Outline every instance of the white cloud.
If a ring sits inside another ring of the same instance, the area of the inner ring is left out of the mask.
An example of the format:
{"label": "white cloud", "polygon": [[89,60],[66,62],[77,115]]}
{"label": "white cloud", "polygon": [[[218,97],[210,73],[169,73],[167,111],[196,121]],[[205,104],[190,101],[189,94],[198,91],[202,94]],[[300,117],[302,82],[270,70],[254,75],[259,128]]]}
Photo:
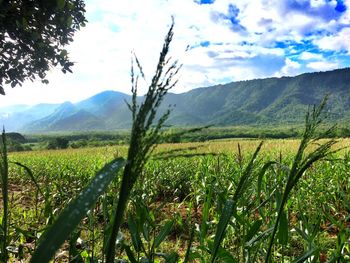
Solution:
{"label": "white cloud", "polygon": [[299,59],[304,60],[319,60],[323,59],[323,55],[321,54],[312,53],[307,51],[304,52],[303,51],[299,57]]}
{"label": "white cloud", "polygon": [[288,58],[285,59],[285,64],[280,71],[281,72],[277,72],[275,76],[279,77],[282,76],[292,76],[297,74],[300,73],[301,64]]}
{"label": "white cloud", "polygon": [[311,7],[317,8],[325,5],[326,4],[325,1],[321,0],[310,0],[310,3]]}
{"label": "white cloud", "polygon": [[324,37],[314,41],[315,44],[321,48],[321,49],[326,50],[338,51],[345,50],[350,53],[350,28],[343,28],[341,31],[336,34]]}
{"label": "white cloud", "polygon": [[[327,59],[323,54],[315,53],[311,50],[295,50],[294,46],[278,47],[274,46],[276,41],[282,42],[289,41],[302,44],[306,40],[311,41],[323,50],[350,50],[350,28],[338,29],[350,22],[350,12],[346,11],[340,16],[329,18],[324,10],[333,10],[337,1],[310,0],[310,12],[296,11],[288,8],[289,1],[271,0],[217,0],[212,4],[200,5],[191,0],[135,0],[123,1],[101,0],[87,0],[86,5],[88,22],[86,27],[76,34],[73,42],[68,48],[71,57],[76,63],[73,69],[74,74],[63,74],[57,69],[47,74],[51,84],[46,86],[38,82],[25,82],[23,88],[6,89],[8,95],[0,98],[0,106],[16,103],[60,102],[68,100],[77,101],[107,89],[113,89],[128,93],[130,89],[130,53],[134,48],[149,78],[153,75],[164,37],[171,22],[171,16],[175,16],[175,34],[171,49],[171,56],[178,59],[184,64],[179,84],[173,92],[182,92],[196,87],[237,80],[285,75],[294,75],[307,68],[318,70]],[[239,10],[236,20],[244,30],[239,30],[231,24],[230,20],[222,18],[228,15],[229,4],[235,5]],[[200,42],[210,41],[210,46],[200,46]],[[288,57],[290,53],[301,54],[300,56]],[[187,52],[184,51],[188,45],[194,47]],[[350,0],[343,1],[350,9]],[[313,11],[320,9],[323,16]],[[315,31],[327,32],[313,35]],[[141,92],[145,92],[146,87],[142,87]],[[216,13],[217,21],[212,18]],[[317,60],[307,64],[311,60]]]}
{"label": "white cloud", "polygon": [[307,67],[315,71],[324,71],[336,69],[339,67],[339,64],[335,62],[318,61],[316,62],[311,62],[307,64]]}

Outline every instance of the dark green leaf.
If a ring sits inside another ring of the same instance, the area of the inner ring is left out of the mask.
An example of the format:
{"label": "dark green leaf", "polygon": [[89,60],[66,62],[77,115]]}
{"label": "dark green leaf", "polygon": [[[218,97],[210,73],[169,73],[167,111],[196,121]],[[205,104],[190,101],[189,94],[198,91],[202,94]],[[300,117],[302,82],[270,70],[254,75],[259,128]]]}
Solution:
{"label": "dark green leaf", "polygon": [[154,244],[155,248],[159,247],[159,246],[169,233],[170,232],[172,227],[174,223],[173,219],[172,221],[167,221],[156,238]]}
{"label": "dark green leaf", "polygon": [[166,256],[165,261],[167,263],[175,263],[179,261],[179,256],[176,252],[172,252],[172,253]]}
{"label": "dark green leaf", "polygon": [[226,250],[222,248],[220,248],[218,254],[218,256],[217,256],[222,262],[229,263],[238,263],[238,261]]}
{"label": "dark green leaf", "polygon": [[131,263],[138,263],[138,262],[135,257],[133,252],[131,251],[130,246],[125,245],[124,248],[129,260],[130,260]]}
{"label": "dark green leaf", "polygon": [[258,232],[262,224],[262,220],[258,220],[253,223],[253,224],[250,228],[245,238],[246,241],[248,241],[252,239]]}
{"label": "dark green leaf", "polygon": [[273,231],[273,227],[270,228],[266,230],[254,237],[248,242],[247,242],[245,246],[247,247],[251,247],[254,243],[260,240],[266,236],[267,236]]}
{"label": "dark green leaf", "polygon": [[305,262],[308,258],[315,254],[315,253],[319,250],[315,248],[311,248],[293,262],[294,263],[301,263]]}
{"label": "dark green leaf", "polygon": [[213,246],[212,251],[212,262],[213,262],[216,256],[225,233],[226,228],[232,215],[234,208],[234,202],[232,199],[228,199],[226,202],[225,206],[220,217],[219,223],[218,223],[216,232]]}
{"label": "dark green leaf", "polygon": [[298,234],[302,236],[302,237],[305,241],[309,241],[309,239],[308,234],[303,231],[297,227],[294,227],[294,229],[295,229],[297,233],[300,233]]}
{"label": "dark green leaf", "polygon": [[129,216],[128,219],[128,225],[131,236],[132,242],[135,250],[138,252],[141,250],[141,245],[142,243],[139,231],[136,223],[134,218],[131,216]]}
{"label": "dark green leaf", "polygon": [[145,239],[145,240],[149,242],[150,240],[148,225],[149,224],[143,224],[142,226],[142,230],[143,236]]}
{"label": "dark green leaf", "polygon": [[277,236],[280,244],[285,245],[289,244],[288,243],[288,224],[287,217],[285,212],[283,212],[281,216],[280,222],[279,224],[279,228]]}

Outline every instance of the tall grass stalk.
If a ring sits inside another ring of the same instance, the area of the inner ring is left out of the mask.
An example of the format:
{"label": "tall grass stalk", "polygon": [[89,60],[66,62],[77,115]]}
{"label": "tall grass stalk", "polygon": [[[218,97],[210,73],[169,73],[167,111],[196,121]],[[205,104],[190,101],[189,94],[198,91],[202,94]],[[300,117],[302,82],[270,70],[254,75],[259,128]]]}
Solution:
{"label": "tall grass stalk", "polygon": [[177,82],[174,78],[177,74],[180,68],[177,61],[171,63],[171,58],[168,58],[169,47],[173,37],[173,33],[174,21],[173,21],[167,34],[160,55],[156,71],[149,86],[148,91],[143,102],[139,106],[137,103],[137,93],[139,74],[135,78],[134,65],[135,62],[142,78],[145,80],[145,76],[138,58],[133,53],[131,72],[132,94],[132,102],[128,106],[132,113],[133,124],[132,126],[130,146],[128,152],[127,163],[125,167],[120,190],[119,197],[112,223],[112,229],[107,247],[106,256],[106,262],[110,263],[114,262],[115,254],[116,240],[118,232],[123,221],[124,212],[132,189],[138,177],[142,172],[143,168],[161,135],[160,131],[168,117],[170,112],[169,108],[160,118],[154,127],[153,124],[156,118],[156,113],[168,90],[175,86]]}
{"label": "tall grass stalk", "polygon": [[255,162],[263,144],[263,142],[261,142],[256,149],[250,161],[247,166],[242,173],[237,186],[233,197],[227,200],[224,208],[220,217],[219,223],[218,223],[213,246],[211,253],[212,254],[211,261],[212,263],[215,262],[221,243],[225,235],[226,229],[230,221],[232,216],[236,214],[237,210],[237,203],[248,187],[249,180],[253,174],[253,170],[255,166]]}
{"label": "tall grass stalk", "polygon": [[8,225],[9,215],[8,204],[9,200],[8,195],[8,161],[7,152],[6,137],[5,130],[3,127],[2,137],[1,135],[0,156],[1,160],[0,161],[1,184],[2,190],[3,212],[3,213],[1,225],[1,235],[1,254],[0,258],[2,259],[2,262],[7,262],[8,258],[7,246],[8,244]]}
{"label": "tall grass stalk", "polygon": [[[305,128],[301,142],[288,175],[287,181],[280,204],[279,204],[277,217],[273,229],[271,237],[266,255],[265,262],[269,262],[271,256],[272,248],[279,225],[281,222],[282,217],[285,213],[284,208],[291,192],[303,175],[305,171],[313,165],[317,161],[324,159],[336,151],[332,151],[331,147],[337,142],[333,139],[332,139],[323,144],[319,144],[317,148],[305,156],[306,149],[312,144],[317,142],[322,137],[328,134],[330,134],[334,127],[331,128],[323,134],[319,136],[315,135],[317,129],[322,122],[322,112],[326,104],[327,98],[325,98],[318,107],[314,106],[312,110],[307,112],[305,122]],[[289,227],[285,225],[284,228]]]}

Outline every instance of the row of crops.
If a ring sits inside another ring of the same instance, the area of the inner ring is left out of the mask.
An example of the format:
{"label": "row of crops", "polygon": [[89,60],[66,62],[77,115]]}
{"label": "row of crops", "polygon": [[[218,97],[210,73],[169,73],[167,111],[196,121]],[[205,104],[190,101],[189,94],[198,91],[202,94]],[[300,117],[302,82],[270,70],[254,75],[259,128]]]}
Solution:
{"label": "row of crops", "polygon": [[[241,176],[245,172],[259,141],[222,141],[205,143],[164,145],[159,146],[148,163],[132,191],[125,218],[117,239],[117,258],[133,262],[176,262],[180,261],[210,262],[217,228],[227,208],[227,203],[235,194]],[[345,262],[350,259],[350,213],[350,155],[344,150],[309,168],[291,193],[284,210],[272,249],[272,262]],[[28,260],[38,244],[40,236],[55,220],[63,209],[107,162],[116,157],[126,155],[127,147],[109,147],[85,149],[18,153],[10,156],[10,160],[24,164],[31,170],[35,180],[20,166],[10,165],[10,208],[9,243],[7,247],[11,261]],[[216,259],[222,262],[259,262],[264,260],[289,171],[293,162],[298,140],[275,140],[265,142],[253,165],[251,174],[237,201],[236,208],[229,219]],[[121,176],[117,176],[106,193],[102,195],[55,255],[55,262],[98,262],[103,259],[110,223],[120,187]],[[261,170],[272,160],[279,164],[270,166],[262,177]],[[342,140],[336,147],[348,146],[349,140]]]}

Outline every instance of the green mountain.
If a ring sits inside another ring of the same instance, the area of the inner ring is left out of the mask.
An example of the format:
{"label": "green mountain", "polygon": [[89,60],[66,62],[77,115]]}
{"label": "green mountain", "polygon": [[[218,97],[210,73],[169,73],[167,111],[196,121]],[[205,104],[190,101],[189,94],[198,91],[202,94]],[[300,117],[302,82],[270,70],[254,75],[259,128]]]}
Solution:
{"label": "green mountain", "polygon": [[[126,106],[126,102],[131,100],[129,95],[120,92],[112,91],[105,91],[78,103],[76,105],[77,108],[82,109],[89,112],[93,114],[99,118],[104,121],[106,129],[129,128],[131,125],[131,115],[129,110]],[[102,130],[102,127],[98,127],[97,130]]]}
{"label": "green mountain", "polygon": [[[318,104],[324,96],[329,95],[328,110],[331,121],[342,121],[348,118],[350,113],[350,69],[342,69],[327,72],[313,73],[308,73],[293,77],[271,78],[236,82],[204,88],[197,89],[181,94],[170,94],[166,100],[165,104],[177,104],[175,112],[183,115],[178,124],[183,125],[199,124],[228,125],[253,124],[274,124],[299,123],[304,120],[305,113],[309,105]],[[185,117],[186,115],[190,122],[186,124]],[[196,122],[193,116],[200,119]]]}
{"label": "green mountain", "polygon": [[[299,124],[303,122],[305,114],[309,105],[318,104],[324,96],[329,95],[329,100],[327,106],[328,117],[329,122],[338,122],[347,123],[350,119],[350,68],[345,68],[326,72],[308,73],[293,77],[271,78],[234,82],[222,85],[195,89],[185,93],[177,94],[169,93],[164,100],[159,115],[171,105],[172,112],[168,121],[168,125],[183,126],[194,126],[210,124],[218,126],[235,125],[272,125]],[[111,91],[105,91],[88,99],[75,104],[65,103],[48,110],[37,105],[36,111],[41,112],[41,117],[26,122],[19,130],[30,132],[65,131],[98,130],[111,130],[121,128],[129,128],[131,124],[131,115],[125,101],[131,101],[131,96],[119,92]],[[22,109],[12,114],[28,116],[28,109],[22,105]],[[143,97],[139,97],[137,101],[142,102]],[[5,112],[0,107],[0,113]]]}
{"label": "green mountain", "polygon": [[78,131],[76,130],[84,131],[100,129],[102,130],[106,128],[103,120],[97,117],[91,113],[85,110],[81,109],[77,107],[73,104],[69,102],[66,102],[61,105],[51,114],[43,118],[33,122],[25,126],[24,131],[31,132],[37,132],[60,131]]}

